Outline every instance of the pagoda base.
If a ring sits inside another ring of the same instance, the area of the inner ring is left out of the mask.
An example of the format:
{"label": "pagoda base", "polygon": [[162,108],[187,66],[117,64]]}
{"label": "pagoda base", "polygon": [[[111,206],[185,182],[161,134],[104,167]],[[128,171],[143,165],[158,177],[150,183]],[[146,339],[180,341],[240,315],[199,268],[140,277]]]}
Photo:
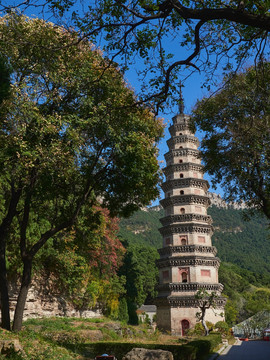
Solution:
{"label": "pagoda base", "polygon": [[[196,314],[200,312],[200,308],[196,306],[177,306],[167,303],[166,305],[166,301],[160,299],[160,303],[157,302],[157,326],[159,330],[168,332],[172,335],[176,335],[185,336],[188,329],[194,328],[198,320]],[[220,321],[225,321],[224,314],[224,307],[222,306],[213,310],[212,308],[206,310],[205,320],[210,322],[214,324]]]}

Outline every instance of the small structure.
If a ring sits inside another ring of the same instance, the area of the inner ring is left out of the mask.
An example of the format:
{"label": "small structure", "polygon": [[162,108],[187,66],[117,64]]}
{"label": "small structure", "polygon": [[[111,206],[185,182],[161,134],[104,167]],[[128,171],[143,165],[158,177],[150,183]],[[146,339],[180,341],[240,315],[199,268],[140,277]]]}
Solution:
{"label": "small structure", "polygon": [[223,285],[218,282],[218,269],[221,261],[216,257],[216,248],[211,245],[212,225],[212,219],[207,213],[207,209],[210,203],[207,193],[209,186],[207,181],[203,179],[203,167],[200,160],[198,147],[199,142],[190,129],[190,117],[184,113],[184,106],[181,92],[179,113],[173,117],[169,130],[171,137],[167,142],[169,150],[165,155],[166,165],[164,172],[167,180],[161,185],[166,197],[160,202],[165,211],[165,216],[160,220],[162,224],[160,231],[163,237],[163,248],[159,250],[160,259],[157,263],[159,270],[159,277],[158,296],[156,300],[157,310],[157,327],[162,330],[171,332],[172,334],[185,335],[188,329],[195,326],[197,319],[196,315],[200,310],[200,301],[196,296],[197,292],[201,289],[209,293],[215,292],[215,311],[211,308],[206,310],[205,320],[215,323],[224,320],[224,307],[226,300],[221,295]]}
{"label": "small structure", "polygon": [[136,312],[138,317],[141,322],[145,322],[147,320],[145,319],[149,319],[150,324],[153,324],[154,320],[154,316],[156,315],[156,306],[154,305],[143,305],[139,308],[138,308]]}

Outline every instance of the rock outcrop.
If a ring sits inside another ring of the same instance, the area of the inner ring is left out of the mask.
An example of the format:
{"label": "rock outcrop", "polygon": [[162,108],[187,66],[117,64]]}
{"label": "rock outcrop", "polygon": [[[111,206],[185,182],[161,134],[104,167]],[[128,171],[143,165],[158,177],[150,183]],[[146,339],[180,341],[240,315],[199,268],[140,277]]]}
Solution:
{"label": "rock outcrop", "polygon": [[140,348],[134,348],[128,353],[124,356],[122,360],[173,360],[173,356],[171,352],[162,350],[156,350]]}
{"label": "rock outcrop", "polygon": [[[42,284],[34,281],[33,284],[28,293],[26,304],[24,312],[24,321],[28,318],[53,317],[63,316],[67,317],[86,318],[94,318],[103,316],[99,310],[83,309],[77,310],[65,297],[60,294],[54,293],[50,291]],[[13,319],[14,314],[16,305],[17,297],[19,289],[15,284],[12,284],[9,289],[10,299],[10,307],[11,319]]]}
{"label": "rock outcrop", "polygon": [[0,340],[0,354],[3,355],[13,355],[14,353],[22,355],[24,355],[24,352],[19,340],[15,339],[11,340]]}

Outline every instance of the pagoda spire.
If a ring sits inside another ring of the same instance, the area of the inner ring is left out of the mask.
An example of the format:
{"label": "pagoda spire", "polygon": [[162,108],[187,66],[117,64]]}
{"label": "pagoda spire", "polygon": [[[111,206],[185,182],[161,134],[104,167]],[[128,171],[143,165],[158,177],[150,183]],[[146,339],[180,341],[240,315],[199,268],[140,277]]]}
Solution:
{"label": "pagoda spire", "polygon": [[183,114],[184,112],[184,101],[183,97],[182,90],[183,85],[181,81],[180,81],[179,85],[180,89],[179,107],[179,114]]}

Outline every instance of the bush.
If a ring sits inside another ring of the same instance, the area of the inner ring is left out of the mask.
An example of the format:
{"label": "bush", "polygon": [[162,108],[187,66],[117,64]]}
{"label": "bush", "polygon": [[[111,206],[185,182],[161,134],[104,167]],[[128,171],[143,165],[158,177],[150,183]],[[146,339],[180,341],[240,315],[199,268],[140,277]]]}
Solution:
{"label": "bush", "polygon": [[224,334],[228,334],[229,330],[229,326],[226,322],[222,321],[218,321],[215,325],[215,329],[217,329],[220,333]]}

